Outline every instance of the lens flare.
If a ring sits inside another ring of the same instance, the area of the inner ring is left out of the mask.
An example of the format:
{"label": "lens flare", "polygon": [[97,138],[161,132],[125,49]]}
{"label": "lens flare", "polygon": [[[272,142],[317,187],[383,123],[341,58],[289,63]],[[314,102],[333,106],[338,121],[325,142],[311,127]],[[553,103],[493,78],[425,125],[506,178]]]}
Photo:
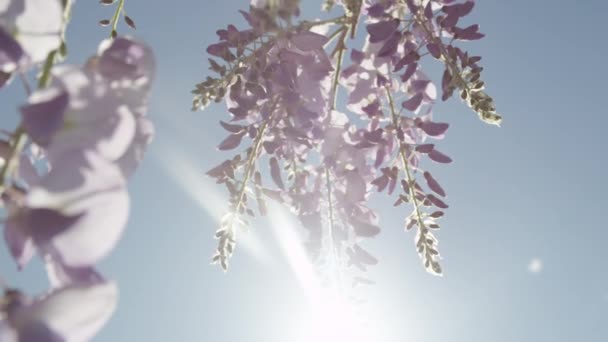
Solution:
{"label": "lens flare", "polygon": [[[185,193],[219,225],[221,217],[225,213],[227,200],[218,190],[215,183],[207,179],[202,170],[194,164],[195,163],[177,148],[172,148],[168,146],[160,146],[157,160],[159,166],[170,176],[184,193]],[[271,259],[264,247],[262,242],[253,234],[240,234],[238,240],[238,248],[240,248],[261,263],[265,265],[270,265]]]}
{"label": "lens flare", "polygon": [[337,277],[330,277],[332,281],[323,287],[314,267],[303,246],[301,237],[297,233],[298,224],[281,208],[274,206],[269,211],[272,231],[293,273],[302,289],[307,300],[307,307],[300,310],[307,317],[299,317],[296,325],[290,329],[290,340],[298,342],[336,342],[340,341],[357,342],[380,342],[385,341],[379,332],[372,328],[370,322],[349,298],[347,293],[341,290],[339,284],[334,283]]}

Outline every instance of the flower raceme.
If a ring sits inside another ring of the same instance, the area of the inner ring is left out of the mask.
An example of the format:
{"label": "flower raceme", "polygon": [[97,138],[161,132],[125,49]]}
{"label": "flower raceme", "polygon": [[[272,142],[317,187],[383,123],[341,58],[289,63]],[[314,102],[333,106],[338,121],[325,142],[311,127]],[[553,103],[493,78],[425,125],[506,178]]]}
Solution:
{"label": "flower raceme", "polygon": [[96,265],[112,251],[125,229],[129,212],[129,198],[126,186],[128,178],[136,169],[154,133],[153,125],[146,117],[148,98],[155,73],[155,60],[150,47],[133,39],[121,37],[101,42],[98,53],[82,65],[54,65],[63,42],[63,32],[69,11],[70,1],[11,0],[0,3],[0,87],[14,75],[42,66],[39,88],[29,94],[27,102],[20,107],[21,124],[8,140],[0,140],[1,174],[1,196],[7,217],[4,221],[5,242],[19,269],[26,267],[34,255],[39,255],[45,263],[52,288],[48,293],[32,298],[6,284],[0,284],[4,291],[0,307],[0,340],[21,342],[46,341],[85,341],[91,338],[111,316],[117,301],[117,286],[95,271]]}
{"label": "flower raceme", "polygon": [[[237,232],[248,225],[247,216],[255,216],[255,203],[261,216],[266,213],[266,199],[276,200],[290,208],[310,234],[308,249],[321,266],[331,264],[342,271],[353,267],[362,270],[378,261],[362,247],[363,240],[379,234],[378,215],[367,204],[374,189],[395,197],[395,206],[410,204],[412,211],[405,220],[405,229],[417,228],[415,243],[425,268],[431,273],[441,275],[440,257],[434,232],[440,227],[438,222],[447,207],[445,190],[427,168],[428,161],[445,165],[453,160],[437,147],[450,125],[436,120],[431,107],[440,99],[446,101],[455,91],[484,122],[499,125],[501,120],[481,78],[480,57],[471,55],[460,47],[459,43],[484,38],[477,25],[462,26],[461,19],[470,13],[474,5],[474,1],[432,0],[344,1],[326,1],[324,8],[341,7],[344,15],[321,21],[298,21],[297,1],[253,1],[249,10],[241,12],[249,26],[243,30],[231,25],[216,32],[220,40],[208,47],[210,69],[215,75],[209,76],[194,89],[193,109],[203,109],[211,102],[226,102],[230,119],[219,123],[229,134],[217,147],[223,151],[233,150],[250,141],[244,151],[212,168],[207,174],[226,187],[230,197],[229,208],[216,233],[219,244],[213,259],[225,269],[236,245]],[[439,89],[423,70],[424,58],[434,59],[443,65],[444,70]],[[349,37],[357,37],[357,32],[365,37],[363,47],[348,47]],[[346,89],[345,113],[337,109],[339,88]],[[353,284],[370,282],[356,275]],[[266,178],[267,173],[273,185],[265,184]],[[357,23],[366,27],[356,31]]]}

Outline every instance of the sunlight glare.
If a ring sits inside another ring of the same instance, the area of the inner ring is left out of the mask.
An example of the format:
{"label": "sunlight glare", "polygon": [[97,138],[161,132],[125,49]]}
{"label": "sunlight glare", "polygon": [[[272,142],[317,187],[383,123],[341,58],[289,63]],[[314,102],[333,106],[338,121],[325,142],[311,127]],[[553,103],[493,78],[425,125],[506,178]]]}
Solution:
{"label": "sunlight glare", "polygon": [[356,342],[380,342],[384,341],[376,331],[372,332],[365,319],[357,314],[354,304],[348,301],[345,294],[340,292],[334,284],[326,287],[322,287],[311,262],[303,246],[302,241],[296,230],[299,225],[281,208],[276,206],[269,209],[271,227],[277,241],[293,273],[306,296],[308,307],[297,311],[305,313],[306,317],[297,317],[298,321],[290,332],[293,336],[289,336],[291,341],[300,342],[337,342],[341,341]]}
{"label": "sunlight glare", "polygon": [[[192,160],[187,157],[176,148],[160,147],[159,159],[157,158],[158,163],[165,171],[178,185],[181,190],[185,193],[207,213],[219,225],[220,220],[226,209],[227,199],[218,191],[218,187],[204,174],[203,170],[196,166]],[[240,232],[238,239],[238,248],[242,248],[244,251],[252,256],[259,262],[265,265],[269,265],[271,259],[259,238],[253,234]]]}

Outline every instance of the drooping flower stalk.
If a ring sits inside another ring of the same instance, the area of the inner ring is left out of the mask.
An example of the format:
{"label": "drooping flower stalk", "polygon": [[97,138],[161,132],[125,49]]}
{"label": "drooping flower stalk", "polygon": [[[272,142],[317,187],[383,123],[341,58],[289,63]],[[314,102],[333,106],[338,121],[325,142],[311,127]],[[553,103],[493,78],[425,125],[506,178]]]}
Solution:
{"label": "drooping flower stalk", "polygon": [[[430,42],[427,46],[430,50],[432,55],[443,62],[446,66],[446,73],[449,73],[455,86],[461,89],[460,97],[478,114],[481,120],[487,123],[499,126],[502,120],[501,116],[497,113],[492,99],[483,91],[485,83],[479,80],[479,75],[482,70],[477,69],[473,72],[468,74],[468,80],[463,76],[463,72],[458,68],[456,57],[458,50],[454,49],[451,45],[445,46],[440,39],[433,31],[430,20],[424,13],[425,9],[421,7],[416,7],[416,11],[413,14],[413,19],[422,29]],[[448,47],[452,49],[452,53],[448,53]],[[468,1],[464,4],[471,3],[470,7],[472,8],[472,2]],[[462,63],[465,64],[465,57]],[[441,20],[438,24],[441,25]]]}
{"label": "drooping flower stalk", "polygon": [[[341,17],[318,23],[340,25],[325,35],[313,31],[311,21],[293,22],[299,14],[298,0],[265,1],[255,0],[248,11],[241,11],[250,27],[241,31],[232,25],[218,32],[219,42],[209,46],[207,51],[219,60],[210,60],[211,68],[219,77],[209,77],[194,90],[194,108],[203,108],[211,101],[226,101],[233,123],[220,122],[230,134],[219,146],[222,151],[236,148],[245,134],[257,128],[262,104],[272,95],[278,100],[278,114],[265,139],[260,156],[268,155],[271,179],[278,189],[262,187],[260,169],[256,173],[255,191],[259,202],[262,195],[275,199],[289,207],[310,234],[308,246],[313,259],[340,269],[344,252],[347,265],[363,271],[378,261],[358,243],[379,234],[377,214],[367,206],[371,187],[393,194],[401,183],[402,192],[394,204],[412,203],[414,211],[406,220],[406,229],[418,226],[416,246],[426,269],[432,274],[441,274],[437,241],[430,230],[440,229],[437,221],[448,206],[443,199],[446,194],[439,182],[421,164],[424,157],[435,163],[447,164],[453,161],[426,139],[442,139],[450,124],[433,121],[432,107],[437,99],[437,88],[422,70],[420,60],[428,55],[444,62],[445,70],[441,84],[442,100],[447,100],[457,87],[468,104],[485,122],[497,124],[501,121],[491,98],[483,92],[483,82],[479,80],[482,68],[478,64],[481,57],[470,55],[453,44],[457,41],[467,41],[483,38],[476,24],[461,29],[457,24],[473,7],[473,1],[434,0],[364,1],[358,0],[324,1],[326,10],[338,4],[345,11]],[[230,187],[234,179],[234,172],[243,163],[238,156],[213,168],[207,174]],[[349,47],[352,64],[344,67],[344,55],[347,50],[345,37],[356,37],[356,25],[365,23],[365,44],[361,50]],[[338,111],[337,96],[339,86],[347,88],[346,114]],[[282,180],[283,169],[287,171],[292,186],[286,188]],[[370,284],[368,279],[356,277],[353,284]],[[422,175],[428,190],[423,189],[416,175]],[[327,202],[327,210],[322,210],[318,201]],[[331,51],[329,42],[336,38],[337,42]]]}
{"label": "drooping flower stalk", "polygon": [[[151,49],[140,42],[120,37],[102,42],[98,51],[84,66],[56,65],[66,54],[65,32],[73,0],[34,1],[30,0],[12,0],[0,12],[5,20],[0,25],[0,87],[7,85],[15,73],[24,81],[28,100],[20,108],[21,122],[7,140],[0,140],[0,156],[4,162],[0,170],[0,195],[7,216],[3,221],[6,246],[18,269],[23,269],[36,254],[44,261],[51,289],[42,296],[31,297],[19,290],[2,285],[4,292],[0,297],[0,335],[3,342],[30,341],[86,341],[93,337],[112,315],[117,301],[117,286],[95,270],[96,265],[113,250],[127,223],[129,204],[126,181],[138,165],[153,134],[153,125],[145,117],[149,92],[155,71],[155,62]],[[40,64],[37,90],[30,90],[25,73]],[[19,32],[14,38],[5,32]],[[50,166],[40,170],[37,163]]]}
{"label": "drooping flower stalk", "polygon": [[[339,248],[334,240],[334,235],[336,231],[335,225],[334,204],[332,198],[332,188],[330,176],[330,167],[324,166],[326,186],[328,209],[328,231],[327,235],[331,257],[331,262],[332,266],[329,271],[331,275],[335,277],[334,285],[336,286],[338,291],[342,292],[344,287],[343,281],[341,255]],[[336,64],[328,102],[330,106],[328,113],[328,121],[331,121],[331,117],[332,113],[336,108],[340,74],[342,70],[342,65],[344,53],[346,49],[345,41],[348,30],[348,26],[344,25],[337,31],[341,32],[334,51],[331,55],[336,55]],[[349,26],[354,31],[355,24],[354,23]]]}
{"label": "drooping flower stalk", "polygon": [[[406,184],[412,204],[414,208],[415,221],[418,227],[418,234],[416,238],[416,244],[418,251],[424,262],[426,268],[430,270],[437,275],[441,275],[442,271],[438,260],[439,256],[436,244],[436,240],[429,231],[424,222],[420,204],[416,194],[415,181],[411,169],[409,159],[406,152],[409,147],[400,139],[398,139],[398,152],[406,178]],[[393,98],[390,89],[387,85],[386,90],[392,122],[395,127],[401,127],[399,115],[396,111]]]}
{"label": "drooping flower stalk", "polygon": [[249,150],[241,185],[237,192],[235,197],[231,201],[231,206],[230,211],[224,218],[220,227],[216,232],[216,237],[219,241],[216,253],[212,259],[212,262],[218,262],[225,271],[228,269],[229,260],[233,253],[236,243],[236,234],[237,230],[235,226],[237,218],[245,209],[244,202],[246,199],[246,193],[251,176],[253,175],[258,155],[269,124],[272,122],[276,108],[277,100],[273,100],[273,104],[271,106],[269,119],[264,120],[258,129],[251,148]]}

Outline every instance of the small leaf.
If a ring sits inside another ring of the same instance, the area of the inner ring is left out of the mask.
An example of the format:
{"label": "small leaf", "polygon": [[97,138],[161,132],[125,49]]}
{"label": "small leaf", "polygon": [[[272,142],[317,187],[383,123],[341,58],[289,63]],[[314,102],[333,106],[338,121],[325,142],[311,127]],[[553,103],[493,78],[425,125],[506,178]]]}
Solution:
{"label": "small leaf", "polygon": [[133,29],[136,29],[136,27],[135,23],[132,18],[128,17],[130,16],[125,15],[124,18],[126,24]]}
{"label": "small leaf", "polygon": [[106,19],[102,19],[104,20],[100,20],[99,23],[100,26],[108,26],[110,24],[110,20]]}

